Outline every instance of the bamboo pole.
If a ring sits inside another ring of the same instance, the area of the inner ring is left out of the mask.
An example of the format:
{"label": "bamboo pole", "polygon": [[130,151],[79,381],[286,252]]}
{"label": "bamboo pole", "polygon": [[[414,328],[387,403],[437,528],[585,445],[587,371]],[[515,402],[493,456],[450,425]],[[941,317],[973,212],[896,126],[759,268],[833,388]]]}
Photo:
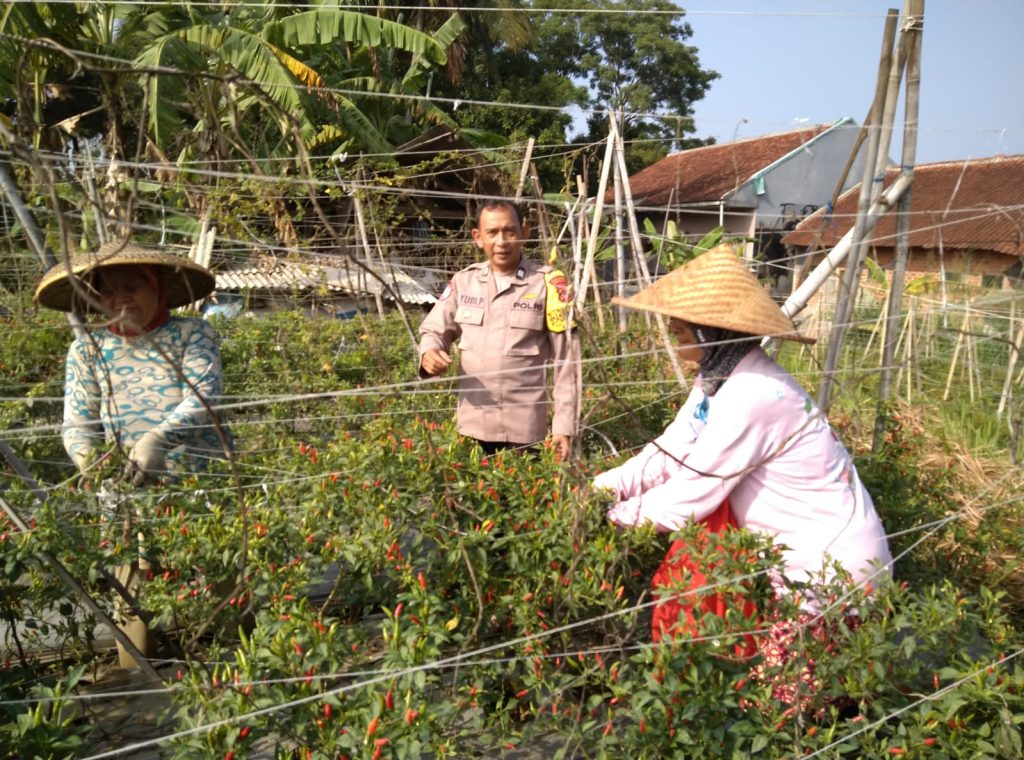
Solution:
{"label": "bamboo pole", "polygon": [[897,12],[891,8],[887,15],[877,76],[875,98],[869,119],[870,128],[858,200],[858,210],[851,241],[851,253],[843,279],[843,288],[839,293],[821,382],[819,387],[818,404],[822,411],[828,413],[843,345],[855,303],[862,261],[865,253],[865,222],[875,195],[874,185],[876,162],[882,135],[881,121],[889,85],[897,21]]}
{"label": "bamboo pole", "polygon": [[948,400],[953,377],[963,345],[970,318],[970,302],[968,302],[963,321],[955,344],[954,351],[949,370],[943,396],[943,401]]}
{"label": "bamboo pole", "polygon": [[532,160],[532,156],[535,144],[535,137],[531,136],[528,140],[523,162],[521,166],[515,198],[516,205],[521,201],[526,180]]}
{"label": "bamboo pole", "polygon": [[[910,216],[912,197],[912,184],[899,199],[897,206],[896,241],[892,276],[887,301],[889,318],[882,348],[878,404],[873,434],[872,450],[877,452],[882,445],[892,376],[892,362],[896,352],[890,334],[902,307],[902,294],[909,253]],[[904,117],[904,131],[901,161],[901,178],[906,178],[912,183],[916,156],[920,85],[920,64],[924,0],[908,0],[906,7],[905,32],[911,35],[907,47],[906,80],[906,101]]]}
{"label": "bamboo pole", "polygon": [[[1007,371],[997,411],[997,417],[1001,416],[1012,398],[1013,380],[1014,370],[1024,343],[1024,319],[1022,319],[1009,349]],[[1011,301],[1011,310],[1009,334],[1013,334],[1013,326],[1015,306],[1015,302]]]}
{"label": "bamboo pole", "polygon": [[[965,337],[966,345],[966,361],[970,399],[973,404],[976,397],[975,392],[977,364],[977,359],[976,338],[971,330]],[[977,379],[977,389],[980,394],[980,376]],[[972,320],[972,329],[973,327],[973,318]]]}
{"label": "bamboo pole", "polygon": [[[617,170],[614,175],[615,231],[615,271],[616,281],[615,285],[616,295],[621,298],[625,296],[625,285],[626,271],[625,250],[623,238],[623,206],[622,185],[620,174]],[[617,327],[619,333],[625,333],[627,326],[627,316],[625,308],[620,305],[616,307]]]}
{"label": "bamboo pole", "polygon": [[913,403],[913,365],[912,367],[913,353],[912,347],[914,344],[913,338],[914,332],[915,314],[912,309],[908,316],[909,323],[907,339],[904,346],[904,352],[903,361],[906,368],[907,386],[906,390],[908,403]]}
{"label": "bamboo pole", "polygon": [[872,330],[862,355],[862,360],[866,360],[870,352],[877,335],[882,334],[879,344],[884,344],[884,332],[886,324],[887,308],[887,304],[883,304]]}
{"label": "bamboo pole", "polygon": [[[353,196],[354,208],[360,240],[364,253],[367,268],[373,270],[373,262],[371,248],[369,242],[361,202],[357,191]],[[374,294],[374,298],[379,316],[383,319],[384,313],[383,299],[378,289]],[[366,278],[365,274],[360,273],[359,281],[363,283],[365,288]]]}
{"label": "bamboo pole", "polygon": [[897,375],[896,386],[898,387],[902,380],[903,374],[907,369],[908,351],[907,347],[909,343],[907,339],[914,313],[914,308],[915,304],[911,302],[896,344],[894,354],[900,354],[900,349],[903,348],[899,370]]}
{"label": "bamboo pole", "polygon": [[547,216],[547,210],[543,200],[543,195],[539,177],[536,170],[535,166],[531,163],[529,168],[531,184],[534,195],[537,201],[537,216],[540,235],[540,240],[545,259],[550,249],[552,236]]}
{"label": "bamboo pole", "polygon": [[[610,121],[610,139],[615,147],[614,153],[615,167],[619,173],[631,236],[632,245],[636,261],[639,265],[643,284],[649,284],[652,279],[643,254],[643,248],[636,217],[624,156],[623,145],[616,121],[613,117]],[[665,319],[662,314],[654,314],[659,336],[669,361],[681,388],[686,389],[688,385],[673,344],[669,335]]]}
{"label": "bamboo pole", "polygon": [[[598,317],[599,326],[603,330],[605,326],[599,283],[596,273],[593,256],[587,256],[581,269],[581,281],[575,292],[585,294],[588,280],[590,283]],[[581,206],[580,229],[580,245],[582,250],[582,241],[587,238],[589,247],[590,233],[592,228],[589,224],[586,214],[586,204],[587,192],[582,176],[577,176],[578,190],[584,200]],[[575,308],[578,310],[582,304],[582,298],[577,297]]]}
{"label": "bamboo pole", "polygon": [[[576,310],[581,310],[585,297],[586,290],[590,278],[594,272],[594,258],[596,250],[604,199],[607,188],[608,179],[612,164],[615,145],[610,133],[607,140],[604,162],[602,166],[591,225],[583,274],[583,282],[580,289],[577,293],[575,306]],[[595,284],[596,288],[596,277],[594,277]]]}

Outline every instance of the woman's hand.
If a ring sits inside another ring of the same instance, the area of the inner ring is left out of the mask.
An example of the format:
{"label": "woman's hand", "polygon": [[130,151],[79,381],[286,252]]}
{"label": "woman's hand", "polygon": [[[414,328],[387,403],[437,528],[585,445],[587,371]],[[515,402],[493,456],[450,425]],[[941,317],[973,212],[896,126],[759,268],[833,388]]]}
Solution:
{"label": "woman's hand", "polygon": [[150,431],[144,435],[137,441],[128,454],[132,471],[131,475],[133,484],[137,486],[155,481],[166,472],[166,444],[162,436],[154,431]]}
{"label": "woman's hand", "polygon": [[634,527],[641,521],[640,512],[640,500],[636,498],[632,498],[617,503],[609,509],[606,515],[608,520],[620,527],[625,528]]}

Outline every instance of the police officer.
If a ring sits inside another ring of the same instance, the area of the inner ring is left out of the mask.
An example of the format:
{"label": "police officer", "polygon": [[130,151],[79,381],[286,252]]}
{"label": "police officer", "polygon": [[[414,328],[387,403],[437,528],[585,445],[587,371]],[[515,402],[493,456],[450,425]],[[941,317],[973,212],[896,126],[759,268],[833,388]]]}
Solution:
{"label": "police officer", "polygon": [[475,244],[486,253],[487,261],[476,263],[456,273],[419,329],[420,377],[443,374],[454,361],[449,352],[453,341],[458,340],[461,368],[457,417],[459,433],[477,440],[485,452],[531,446],[547,437],[547,414],[552,405],[547,396],[547,371],[550,366],[553,374],[551,439],[561,458],[567,457],[577,425],[579,394],[579,343],[567,322],[569,297],[564,274],[522,258],[522,245],[528,232],[514,203],[501,199],[483,202],[472,235]]}

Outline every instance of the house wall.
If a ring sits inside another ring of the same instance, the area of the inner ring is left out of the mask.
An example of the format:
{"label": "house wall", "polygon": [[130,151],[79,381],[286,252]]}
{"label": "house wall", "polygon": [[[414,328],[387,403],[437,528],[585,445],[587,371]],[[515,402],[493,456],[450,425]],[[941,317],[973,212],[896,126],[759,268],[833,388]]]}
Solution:
{"label": "house wall", "polygon": [[[668,217],[675,222],[679,233],[686,236],[690,241],[695,242],[712,230],[719,226],[720,212],[716,206],[698,210],[681,208],[673,210]],[[726,209],[722,217],[725,237],[753,237],[757,218],[752,209],[736,210]],[[666,214],[662,214],[656,217],[649,217],[658,229],[664,229]],[[753,245],[748,243],[745,255],[752,256]],[[644,224],[641,218],[640,222],[642,230]]]}
{"label": "house wall", "polygon": [[[744,184],[728,199],[731,205],[756,207],[758,229],[782,228],[794,213],[801,218],[810,212],[805,207],[821,208],[830,201],[841,173],[853,149],[860,128],[850,120],[825,132],[794,154],[760,172],[755,179]],[[861,181],[863,169],[863,149],[861,149],[843,185],[843,192]]]}

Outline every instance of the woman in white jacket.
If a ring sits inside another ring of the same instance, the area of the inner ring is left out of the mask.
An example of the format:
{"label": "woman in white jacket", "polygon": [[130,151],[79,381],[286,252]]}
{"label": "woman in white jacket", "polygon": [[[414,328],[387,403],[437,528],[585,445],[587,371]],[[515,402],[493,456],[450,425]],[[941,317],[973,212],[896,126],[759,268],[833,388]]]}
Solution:
{"label": "woman in white jacket", "polygon": [[[678,530],[689,521],[705,522],[713,532],[729,524],[768,534],[781,551],[786,579],[803,583],[819,576],[837,562],[860,583],[887,573],[891,557],[882,523],[849,455],[808,393],[759,347],[762,336],[805,341],[730,247],[720,246],[683,265],[633,297],[614,300],[622,305],[668,316],[682,358],[700,363],[700,375],[685,403],[663,434],[626,462],[595,477],[594,487],[612,490],[617,498],[607,517],[624,528],[649,523],[665,533]],[[680,605],[673,605],[671,621],[655,610],[655,639],[676,623]],[[668,565],[686,548],[676,545],[669,553]],[[692,624],[692,614],[682,605]]]}

